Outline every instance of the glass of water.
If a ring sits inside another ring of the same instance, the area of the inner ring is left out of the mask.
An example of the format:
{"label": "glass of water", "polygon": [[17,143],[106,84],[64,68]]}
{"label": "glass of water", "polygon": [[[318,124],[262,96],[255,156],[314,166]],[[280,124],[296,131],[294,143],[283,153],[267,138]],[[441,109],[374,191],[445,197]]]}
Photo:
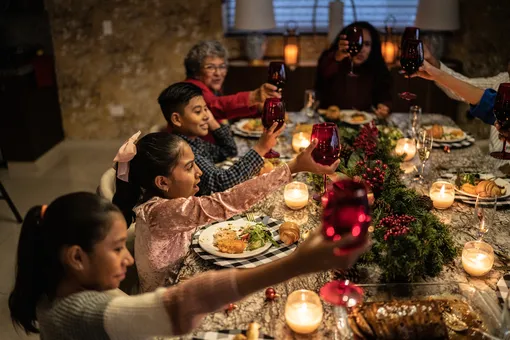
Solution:
{"label": "glass of water", "polygon": [[314,117],[316,106],[316,94],[314,90],[308,89],[310,90],[305,90],[304,106],[303,110],[306,114],[310,118]]}
{"label": "glass of water", "polygon": [[422,109],[420,106],[414,105],[410,107],[410,125],[409,123],[410,129],[410,137],[416,139],[421,126],[422,113]]}

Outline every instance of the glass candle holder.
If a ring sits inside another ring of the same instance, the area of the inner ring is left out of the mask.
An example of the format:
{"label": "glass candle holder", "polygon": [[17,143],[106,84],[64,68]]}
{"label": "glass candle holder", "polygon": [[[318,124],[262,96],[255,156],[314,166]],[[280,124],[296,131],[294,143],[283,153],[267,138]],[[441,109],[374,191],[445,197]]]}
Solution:
{"label": "glass candle holder", "polygon": [[455,198],[455,194],[454,185],[451,183],[443,181],[439,181],[432,184],[430,191],[430,197],[432,201],[435,208],[440,210],[449,208],[453,203]]}
{"label": "glass candle holder", "polygon": [[494,252],[492,247],[488,244],[484,242],[480,241],[470,241],[465,244],[463,249],[462,256],[462,264],[465,271],[472,276],[482,276],[488,273],[492,269],[494,262]]}
{"label": "glass candle holder", "polygon": [[310,145],[310,141],[311,137],[310,133],[303,132],[299,132],[299,133],[294,134],[292,140],[292,144],[293,150],[297,153],[298,153],[305,149]]}
{"label": "glass candle holder", "polygon": [[404,161],[409,161],[413,159],[416,153],[416,143],[414,139],[404,138],[398,140],[395,149],[395,153],[399,156],[405,155]]}
{"label": "glass candle holder", "polygon": [[284,197],[286,205],[291,209],[296,210],[301,209],[307,205],[309,197],[308,188],[305,183],[295,181],[290,183],[285,186],[284,193]]}
{"label": "glass candle holder", "polygon": [[319,327],[323,317],[323,309],[321,301],[318,295],[314,292],[307,290],[298,290],[293,292],[288,296],[285,308],[285,317],[287,325],[296,333],[307,334],[314,332]]}

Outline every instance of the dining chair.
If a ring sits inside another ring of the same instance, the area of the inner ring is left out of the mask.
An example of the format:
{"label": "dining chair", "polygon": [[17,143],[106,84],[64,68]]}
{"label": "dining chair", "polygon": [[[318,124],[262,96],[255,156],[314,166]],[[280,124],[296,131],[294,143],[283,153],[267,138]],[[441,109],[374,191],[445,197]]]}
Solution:
{"label": "dining chair", "polygon": [[11,199],[1,181],[0,182],[0,199],[6,201],[15,217],[18,223],[22,223],[24,221],[23,220],[19,212],[14,203]]}

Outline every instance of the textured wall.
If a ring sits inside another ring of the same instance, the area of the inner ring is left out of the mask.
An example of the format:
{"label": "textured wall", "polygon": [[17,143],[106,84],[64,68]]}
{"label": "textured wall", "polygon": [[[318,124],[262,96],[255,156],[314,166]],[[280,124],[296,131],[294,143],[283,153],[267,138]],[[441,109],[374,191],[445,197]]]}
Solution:
{"label": "textured wall", "polygon": [[[152,125],[163,121],[156,99],[161,90],[168,85],[184,78],[183,59],[190,47],[200,39],[217,39],[222,37],[221,4],[218,0],[113,0],[47,0],[46,6],[50,17],[53,38],[64,128],[67,137],[75,139],[110,139],[127,136],[139,129],[146,131]],[[104,20],[111,20],[113,35],[104,36],[103,29]]]}
{"label": "textured wall", "polygon": [[455,33],[451,39],[449,46],[449,57],[463,61],[464,72],[467,76],[478,77],[491,76],[506,70],[508,61],[510,61],[510,44],[508,41],[510,33],[510,0],[460,0],[460,8],[461,30]]}

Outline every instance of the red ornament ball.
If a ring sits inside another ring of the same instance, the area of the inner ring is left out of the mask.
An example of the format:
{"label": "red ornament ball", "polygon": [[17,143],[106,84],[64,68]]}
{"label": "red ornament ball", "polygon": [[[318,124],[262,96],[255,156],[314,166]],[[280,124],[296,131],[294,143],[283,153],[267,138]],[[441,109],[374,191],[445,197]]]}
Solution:
{"label": "red ornament ball", "polygon": [[272,301],[278,297],[278,296],[275,291],[274,288],[270,287],[271,288],[267,288],[265,292],[266,300],[271,301]]}
{"label": "red ornament ball", "polygon": [[446,153],[450,153],[451,149],[449,146],[445,145],[443,149],[444,152]]}

